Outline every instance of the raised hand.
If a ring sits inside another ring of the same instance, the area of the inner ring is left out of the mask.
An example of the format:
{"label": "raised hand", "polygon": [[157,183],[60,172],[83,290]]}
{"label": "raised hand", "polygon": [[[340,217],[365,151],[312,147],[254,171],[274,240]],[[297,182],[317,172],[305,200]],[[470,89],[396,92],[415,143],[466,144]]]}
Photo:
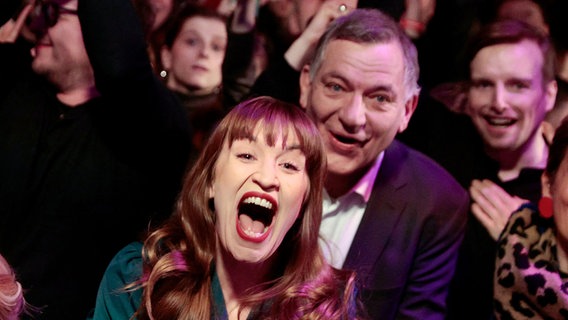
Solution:
{"label": "raised hand", "polygon": [[0,43],[14,43],[20,34],[25,24],[26,19],[32,10],[33,8],[33,3],[31,4],[27,4],[23,9],[18,16],[17,20],[9,19],[5,24],[0,27]]}
{"label": "raised hand", "polygon": [[524,203],[529,201],[509,194],[499,186],[493,182],[488,180],[473,180],[469,190],[471,198],[473,201],[471,208],[472,212],[487,230],[493,239],[497,240],[508,220],[510,215],[520,207]]}
{"label": "raised hand", "polygon": [[425,30],[427,25],[434,14],[436,5],[436,0],[405,0],[405,11],[400,20],[402,27],[410,38],[419,38]]}
{"label": "raised hand", "polygon": [[328,0],[323,3],[306,28],[297,40],[293,43],[285,54],[286,61],[296,70],[300,70],[303,66],[311,57],[318,41],[325,31],[330,22],[342,15],[343,15],[356,8],[351,6],[352,1]]}

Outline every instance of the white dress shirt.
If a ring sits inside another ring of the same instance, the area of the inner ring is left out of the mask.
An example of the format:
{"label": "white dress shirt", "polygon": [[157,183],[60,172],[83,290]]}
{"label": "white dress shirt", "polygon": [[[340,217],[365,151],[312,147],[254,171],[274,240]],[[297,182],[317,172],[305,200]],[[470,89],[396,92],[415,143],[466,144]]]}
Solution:
{"label": "white dress shirt", "polygon": [[338,269],[342,268],[351,245],[364,213],[372,191],[375,180],[384,156],[384,151],[379,154],[373,166],[367,172],[348,193],[336,199],[331,198],[325,189],[323,193],[323,216],[320,228],[320,246],[328,262],[333,266]]}

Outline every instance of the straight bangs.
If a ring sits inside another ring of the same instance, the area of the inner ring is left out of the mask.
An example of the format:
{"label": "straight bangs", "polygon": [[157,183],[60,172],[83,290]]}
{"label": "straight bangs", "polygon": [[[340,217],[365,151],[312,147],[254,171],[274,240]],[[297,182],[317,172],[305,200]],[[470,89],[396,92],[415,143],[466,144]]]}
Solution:
{"label": "straight bangs", "polygon": [[273,147],[280,137],[282,138],[283,148],[285,148],[291,133],[295,134],[300,145],[300,149],[306,157],[306,162],[309,176],[312,176],[312,168],[315,164],[319,164],[324,159],[323,148],[319,136],[319,132],[308,117],[299,107],[268,97],[259,97],[244,102],[235,107],[225,118],[219,125],[224,129],[226,136],[224,140],[231,146],[235,140],[254,140],[256,135],[260,132],[264,133],[264,138],[268,145]]}

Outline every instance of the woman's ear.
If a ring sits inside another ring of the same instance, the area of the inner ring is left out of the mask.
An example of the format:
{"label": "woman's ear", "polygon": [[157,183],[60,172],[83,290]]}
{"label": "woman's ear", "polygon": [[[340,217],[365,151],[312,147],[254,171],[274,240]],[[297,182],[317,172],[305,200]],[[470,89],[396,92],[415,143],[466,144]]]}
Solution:
{"label": "woman's ear", "polygon": [[552,197],[551,185],[551,181],[547,173],[546,172],[543,172],[542,176],[541,174],[541,180],[542,196],[545,197]]}
{"label": "woman's ear", "polygon": [[214,190],[212,186],[209,186],[208,189],[209,194],[209,198],[214,198],[215,194]]}
{"label": "woman's ear", "polygon": [[170,70],[171,66],[171,53],[170,49],[166,46],[164,44],[161,49],[160,54],[162,66],[164,69],[165,71]]}
{"label": "woman's ear", "polygon": [[555,129],[553,125],[548,121],[546,119],[541,122],[541,125],[543,136],[547,144],[549,145],[551,144],[555,133]]}

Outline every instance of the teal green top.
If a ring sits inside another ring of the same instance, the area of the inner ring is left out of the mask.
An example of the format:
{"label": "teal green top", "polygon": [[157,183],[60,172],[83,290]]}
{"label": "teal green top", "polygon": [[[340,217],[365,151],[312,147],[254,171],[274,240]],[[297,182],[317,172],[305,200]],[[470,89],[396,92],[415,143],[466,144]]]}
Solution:
{"label": "teal green top", "polygon": [[[138,308],[141,302],[142,294],[142,289],[131,291],[124,291],[125,286],[132,283],[137,280],[142,276],[142,243],[138,242],[133,242],[125,247],[115,255],[106,270],[101,281],[98,292],[94,312],[88,319],[101,320],[111,319],[124,320],[132,319],[131,318]],[[224,299],[220,283],[216,272],[212,273],[212,295],[213,309],[211,318],[217,320],[227,320],[228,318]],[[269,309],[271,305],[271,301],[265,301],[262,305],[255,308],[249,313],[247,320],[260,319]],[[349,303],[350,307],[350,314],[347,319],[355,319],[356,311],[356,301],[354,297]]]}
{"label": "teal green top", "polygon": [[[138,242],[133,242],[125,247],[113,258],[104,274],[98,291],[95,308],[91,318],[95,320],[112,319],[126,320],[131,318],[138,308],[141,302],[142,293],[142,289],[127,292],[123,290],[125,286],[139,279],[142,274],[142,243]],[[212,281],[213,304],[215,309],[212,316],[213,319],[223,320],[228,318],[221,288],[217,274],[214,271]]]}

